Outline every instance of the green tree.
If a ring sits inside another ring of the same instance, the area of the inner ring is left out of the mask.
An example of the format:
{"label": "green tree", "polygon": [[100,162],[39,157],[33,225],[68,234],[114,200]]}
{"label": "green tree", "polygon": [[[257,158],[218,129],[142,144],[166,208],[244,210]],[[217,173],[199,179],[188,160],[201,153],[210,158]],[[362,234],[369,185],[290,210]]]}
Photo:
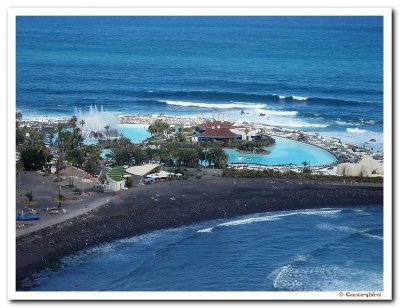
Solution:
{"label": "green tree", "polygon": [[73,129],[74,129],[78,126],[77,125],[78,120],[76,116],[74,116],[76,115],[72,116],[68,123],[68,126]]}
{"label": "green tree", "polygon": [[156,137],[156,139],[160,139],[164,134],[169,132],[171,131],[170,126],[169,124],[160,120],[156,120],[153,124],[149,125],[148,130],[152,137],[153,139],[155,135]]}
{"label": "green tree", "polygon": [[212,148],[210,151],[210,159],[216,168],[220,168],[224,165],[226,164],[228,157],[224,151],[222,147],[215,147],[217,148]]}
{"label": "green tree", "polygon": [[140,147],[136,145],[132,144],[129,148],[129,150],[130,160],[134,160],[135,164],[135,165],[139,165],[143,163],[146,159],[146,152]]}
{"label": "green tree", "polygon": [[83,130],[83,126],[85,125],[85,122],[82,118],[79,122],[79,123],[81,126],[81,130]]}
{"label": "green tree", "polygon": [[180,142],[185,142],[186,140],[185,135],[183,133],[179,132],[177,133],[176,133],[174,137],[175,141]]}
{"label": "green tree", "polygon": [[20,159],[22,162],[26,170],[38,170],[42,169],[46,159],[42,152],[38,151],[37,149],[31,148],[24,148],[20,153]]}
{"label": "green tree", "polygon": [[158,152],[157,149],[147,148],[144,151],[145,156],[145,160],[149,161],[154,160],[157,156]]}
{"label": "green tree", "polygon": [[198,158],[200,161],[202,166],[204,161],[208,161],[208,158],[210,158],[210,154],[208,150],[208,149],[200,147],[199,149],[198,147]]}
{"label": "green tree", "polygon": [[38,131],[34,128],[32,127],[28,129],[29,138],[31,142],[31,147],[34,148],[37,142],[43,142],[44,138],[44,136],[43,132]]}
{"label": "green tree", "polygon": [[83,126],[85,125],[85,121],[83,119],[79,121],[79,123],[81,126],[81,131],[80,129],[81,133],[81,140],[82,138],[80,145],[80,146],[82,149],[84,145],[83,130]]}
{"label": "green tree", "polygon": [[66,158],[67,160],[71,165],[71,170],[70,185],[72,186],[74,185],[73,176],[73,172],[74,166],[78,166],[83,164],[85,156],[84,155],[83,151],[78,149],[71,149],[73,150],[69,150],[66,154]]}
{"label": "green tree", "polygon": [[93,175],[94,173],[95,175],[95,170],[94,166],[98,164],[98,162],[100,159],[101,149],[95,145],[89,145],[85,147],[85,151],[87,158],[88,156],[89,163],[91,167],[90,169]]}
{"label": "green tree", "polygon": [[16,131],[16,145],[19,145],[24,143],[25,139],[24,135],[18,128]]}
{"label": "green tree", "polygon": [[36,144],[36,150],[41,153],[44,157],[44,164],[46,168],[48,163],[48,162],[51,157],[52,157],[50,148],[47,147],[44,142],[43,142]]}
{"label": "green tree", "polygon": [[244,131],[246,136],[246,140],[249,140],[248,135],[248,134],[250,131],[250,130],[247,126]]}
{"label": "green tree", "polygon": [[154,124],[153,124],[149,125],[149,126],[147,130],[150,134],[152,139],[154,139],[154,135],[155,137],[157,132],[156,129],[156,128]]}
{"label": "green tree", "polygon": [[172,149],[169,149],[165,147],[161,147],[163,148],[157,150],[157,153],[160,163],[163,163],[167,165],[172,165],[173,163],[173,153]]}
{"label": "green tree", "polygon": [[122,148],[127,148],[133,145],[129,138],[125,137],[121,137],[114,141],[114,143],[115,147]]}
{"label": "green tree", "polygon": [[29,193],[28,191],[25,195],[28,199],[29,202],[32,202],[33,200],[33,193],[31,190]]}
{"label": "green tree", "polygon": [[303,166],[302,173],[312,173],[312,171],[309,165],[310,165],[309,162],[305,161],[303,161],[302,164]]}
{"label": "green tree", "polygon": [[128,150],[124,148],[113,148],[111,151],[110,155],[115,161],[117,165],[121,165],[128,164],[130,161],[130,155]]}
{"label": "green tree", "polygon": [[109,139],[109,133],[110,125],[106,125],[104,128],[106,129],[106,133],[107,135],[106,136],[108,142]]}
{"label": "green tree", "polygon": [[192,168],[197,166],[198,154],[197,150],[195,149],[191,149],[184,148],[180,149],[176,149],[175,154],[176,159],[178,163],[178,165],[182,165],[187,167]]}

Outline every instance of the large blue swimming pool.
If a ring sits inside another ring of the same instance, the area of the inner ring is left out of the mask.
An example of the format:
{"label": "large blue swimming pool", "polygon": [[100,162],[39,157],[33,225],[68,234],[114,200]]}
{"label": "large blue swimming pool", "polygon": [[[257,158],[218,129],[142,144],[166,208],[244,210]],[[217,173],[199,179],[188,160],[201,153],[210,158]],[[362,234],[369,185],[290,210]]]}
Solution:
{"label": "large blue swimming pool", "polygon": [[[306,161],[312,166],[329,164],[336,162],[335,156],[328,152],[318,147],[284,138],[273,136],[277,143],[271,147],[265,148],[272,153],[267,155],[263,154],[245,154],[233,149],[224,149],[228,157],[228,163],[247,163],[269,165],[281,165],[292,164],[296,166],[302,166],[303,162]],[[148,125],[134,124],[119,124],[117,128],[120,133],[122,133],[134,143],[139,143],[150,136],[149,132],[147,130]]]}
{"label": "large blue swimming pool", "polygon": [[[148,125],[142,124],[117,124],[116,128],[118,131],[118,133],[123,134],[125,138],[126,137],[130,139],[133,143],[140,143],[146,139],[150,137],[150,133],[147,131]],[[98,140],[97,138],[86,138],[85,140],[85,144],[95,144],[99,141]]]}
{"label": "large blue swimming pool", "polygon": [[268,165],[281,165],[292,164],[296,166],[302,166],[304,161],[313,166],[329,164],[334,163],[336,160],[335,156],[328,152],[318,147],[303,143],[287,139],[273,136],[276,141],[276,145],[265,148],[272,153],[268,154],[245,154],[233,149],[224,149],[228,157],[228,163],[246,163]]}

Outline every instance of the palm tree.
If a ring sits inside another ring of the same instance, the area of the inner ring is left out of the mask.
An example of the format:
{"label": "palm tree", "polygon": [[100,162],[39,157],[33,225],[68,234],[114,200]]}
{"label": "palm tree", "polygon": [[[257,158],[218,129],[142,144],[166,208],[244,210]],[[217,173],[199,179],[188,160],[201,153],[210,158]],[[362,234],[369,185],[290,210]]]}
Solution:
{"label": "palm tree", "polygon": [[57,180],[59,184],[59,197],[61,197],[61,175],[60,177],[61,169],[61,162],[63,159],[64,145],[64,141],[63,134],[64,126],[62,123],[58,123],[56,128],[57,132],[57,136],[58,154],[58,169]]}
{"label": "palm tree", "polygon": [[114,143],[116,147],[125,148],[127,148],[132,145],[132,143],[129,138],[123,136],[123,137],[118,138],[115,143]]}
{"label": "palm tree", "polygon": [[45,163],[44,166],[47,166],[48,160],[48,159],[51,155],[51,151],[50,150],[45,144],[46,143],[40,142],[42,143],[38,143],[35,147],[36,148],[38,152],[42,153],[45,159]]}
{"label": "palm tree", "polygon": [[154,138],[154,136],[156,133],[157,132],[155,127],[154,124],[153,124],[149,125],[149,126],[147,130],[151,135],[152,138]]}
{"label": "palm tree", "polygon": [[157,120],[155,123],[159,137],[162,135],[171,131],[170,126],[169,124],[160,120]]}
{"label": "palm tree", "polygon": [[94,164],[97,163],[100,158],[101,151],[100,147],[99,149],[96,145],[88,145],[85,149],[86,154],[89,158],[91,162],[91,169],[93,175],[94,173]]}
{"label": "palm tree", "polygon": [[34,142],[37,137],[37,132],[34,128],[30,128],[29,131],[29,137],[31,141],[31,146],[33,149],[34,145]]}
{"label": "palm tree", "polygon": [[76,116],[72,116],[71,119],[70,118],[68,125],[69,123],[69,127],[71,127],[73,129],[77,127],[77,125],[76,125],[78,120]]}
{"label": "palm tree", "polygon": [[85,122],[82,118],[79,122],[79,123],[81,126],[81,140],[80,147],[82,148],[84,144],[83,129],[84,124],[85,126]]}
{"label": "palm tree", "polygon": [[220,168],[223,163],[224,165],[227,161],[228,157],[226,153],[224,151],[222,147],[219,147],[211,149],[210,154],[211,160],[213,163],[215,167]]}
{"label": "palm tree", "polygon": [[154,134],[157,138],[157,139],[167,132],[170,132],[170,125],[167,123],[160,120],[156,120],[153,124],[149,125],[148,129],[147,129],[150,134],[154,137]]}
{"label": "palm tree", "polygon": [[109,139],[109,133],[110,125],[107,125],[103,128],[105,128],[107,132],[107,142]]}
{"label": "palm tree", "polygon": [[250,131],[250,130],[247,126],[244,131],[246,135],[246,142],[248,139],[248,134]]}
{"label": "palm tree", "polygon": [[80,126],[81,125],[82,130],[83,132],[83,127],[85,123],[86,122],[82,119],[83,120],[79,121]]}

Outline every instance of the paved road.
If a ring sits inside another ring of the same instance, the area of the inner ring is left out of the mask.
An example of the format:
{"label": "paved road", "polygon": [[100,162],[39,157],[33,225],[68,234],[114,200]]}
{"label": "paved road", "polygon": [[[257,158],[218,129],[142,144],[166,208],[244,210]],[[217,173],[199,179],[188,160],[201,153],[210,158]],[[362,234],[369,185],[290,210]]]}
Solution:
{"label": "paved road", "polygon": [[[23,209],[26,212],[30,208],[39,211],[39,220],[24,222],[17,221],[16,224],[24,224],[29,226],[29,228],[16,228],[16,235],[20,236],[66,220],[82,214],[106,203],[107,199],[112,198],[115,192],[101,193],[97,193],[93,195],[82,195],[74,193],[74,189],[67,186],[70,182],[70,170],[68,166],[67,170],[63,170],[64,175],[62,176],[63,180],[61,183],[61,194],[65,197],[66,201],[61,201],[61,209],[67,210],[65,214],[62,210],[57,214],[51,214],[47,213],[46,208],[58,207],[58,201],[57,199],[59,187],[59,183],[54,181],[58,175],[43,176],[41,173],[28,171],[21,174],[21,191],[16,193],[16,212],[20,214]],[[89,179],[87,175],[75,169],[74,172],[74,184],[80,188],[83,182],[87,190],[97,184],[97,179]],[[33,191],[34,201],[32,204],[26,204],[25,192]]]}
{"label": "paved road", "polygon": [[28,228],[24,229],[16,229],[16,236],[18,237],[47,227],[67,220],[83,214],[88,212],[100,206],[107,204],[108,200],[111,196],[107,195],[103,195],[105,196],[98,197],[92,200],[87,200],[86,205],[72,211],[69,211],[65,214],[59,214],[54,218],[50,220],[44,221]]}

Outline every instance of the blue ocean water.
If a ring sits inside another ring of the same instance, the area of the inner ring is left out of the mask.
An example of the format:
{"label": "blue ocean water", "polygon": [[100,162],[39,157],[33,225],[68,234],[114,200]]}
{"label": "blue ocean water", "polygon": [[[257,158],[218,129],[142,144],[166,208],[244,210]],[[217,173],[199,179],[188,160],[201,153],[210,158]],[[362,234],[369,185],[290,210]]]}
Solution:
{"label": "blue ocean water", "polygon": [[92,105],[103,105],[105,110],[117,114],[168,114],[196,116],[200,115],[235,120],[251,121],[270,124],[287,128],[318,132],[383,150],[383,18],[371,16],[294,16],[290,17],[278,16],[195,17],[191,16],[148,17],[20,16],[17,20],[16,50],[17,54],[16,78],[17,86],[17,109],[27,118],[73,115],[75,107],[85,111]]}
{"label": "blue ocean water", "polygon": [[207,222],[162,231],[158,231],[110,243],[64,258],[62,268],[56,271],[45,271],[35,276],[35,291],[106,291],[141,291],[145,290],[158,291],[339,291],[378,291],[383,289],[383,219],[381,206],[370,207],[288,211],[265,213]]}

